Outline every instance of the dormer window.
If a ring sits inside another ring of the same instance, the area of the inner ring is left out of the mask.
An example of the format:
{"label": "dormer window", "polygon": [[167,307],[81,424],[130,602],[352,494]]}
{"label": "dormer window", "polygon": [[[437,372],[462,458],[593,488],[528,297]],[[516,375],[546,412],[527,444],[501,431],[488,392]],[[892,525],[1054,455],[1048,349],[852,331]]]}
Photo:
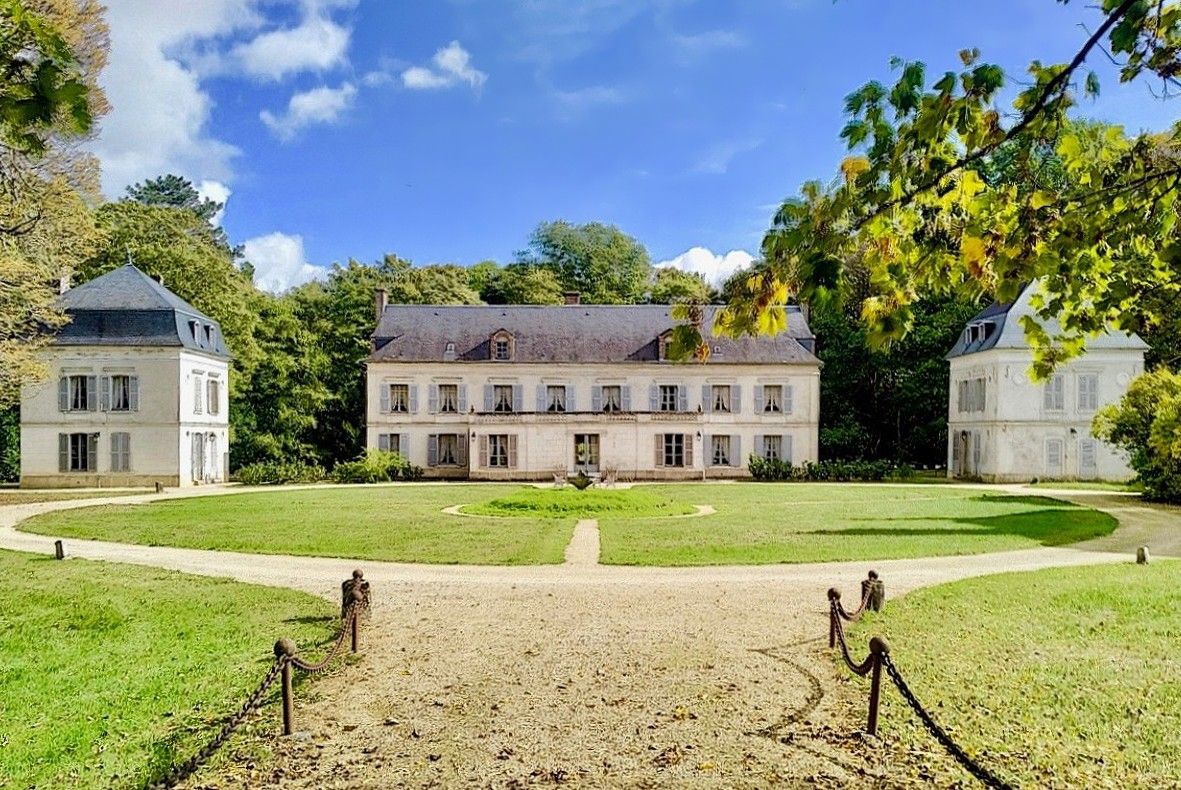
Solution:
{"label": "dormer window", "polygon": [[492,336],[491,341],[491,358],[495,361],[510,361],[513,356],[513,340],[512,335],[505,331],[501,331]]}
{"label": "dormer window", "polygon": [[661,361],[667,361],[669,357],[669,346],[671,339],[671,331],[667,331],[658,337],[658,359]]}
{"label": "dormer window", "polygon": [[194,320],[190,320],[189,323],[192,338],[194,342],[198,342],[198,332],[199,322]]}
{"label": "dormer window", "polygon": [[212,348],[214,344],[213,343],[214,331],[212,325],[207,324],[204,328],[205,332],[205,342],[208,347]]}

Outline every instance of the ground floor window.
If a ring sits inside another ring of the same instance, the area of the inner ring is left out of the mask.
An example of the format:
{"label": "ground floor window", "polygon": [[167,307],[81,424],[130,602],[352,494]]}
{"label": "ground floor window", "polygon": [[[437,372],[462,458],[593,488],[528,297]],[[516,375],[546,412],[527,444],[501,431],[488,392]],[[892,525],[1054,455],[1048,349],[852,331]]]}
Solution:
{"label": "ground floor window", "polygon": [[404,454],[401,437],[401,434],[379,434],[378,441],[378,449],[381,451],[386,451]]}
{"label": "ground floor window", "polygon": [[1051,438],[1046,440],[1045,447],[1045,462],[1046,474],[1051,477],[1059,477],[1063,474],[1064,466],[1064,441],[1060,438]]}
{"label": "ground floor window", "polygon": [[714,435],[711,440],[711,464],[715,466],[728,466],[732,465],[731,458],[732,458],[731,451],[732,446],[731,437],[727,435]]}
{"label": "ground floor window", "polygon": [[777,435],[768,435],[763,437],[763,445],[762,450],[763,458],[770,461],[774,461],[781,460],[783,456],[782,449],[782,437]]}
{"label": "ground floor window", "polygon": [[59,434],[59,472],[98,472],[97,455],[98,433],[72,433],[70,434]]}
{"label": "ground floor window", "polygon": [[130,471],[130,434],[125,432],[117,432],[111,434],[110,440],[111,446],[111,472],[126,472]]}
{"label": "ground floor window", "polygon": [[459,464],[459,438],[457,434],[440,434],[437,438],[437,461],[438,465],[447,466],[454,466]]}
{"label": "ground floor window", "polygon": [[576,434],[574,440],[575,468],[587,470],[597,470],[600,463],[600,438],[598,434]]}
{"label": "ground floor window", "polygon": [[682,467],[686,465],[686,447],[685,434],[664,434],[658,437],[658,465],[668,467]]}
{"label": "ground floor window", "polygon": [[487,466],[493,468],[509,468],[512,460],[512,437],[508,435],[490,435],[486,437],[487,443]]}

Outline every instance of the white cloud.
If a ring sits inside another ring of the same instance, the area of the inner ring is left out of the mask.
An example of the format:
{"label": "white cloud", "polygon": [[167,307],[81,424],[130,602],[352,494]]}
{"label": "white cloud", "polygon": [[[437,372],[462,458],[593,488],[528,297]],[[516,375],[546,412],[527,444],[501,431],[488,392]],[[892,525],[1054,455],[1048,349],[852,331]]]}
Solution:
{"label": "white cloud", "polygon": [[698,54],[721,49],[736,49],[745,46],[746,41],[741,34],[733,31],[718,29],[690,35],[674,34],[670,38],[676,47],[688,54]]}
{"label": "white cloud", "polygon": [[471,64],[471,55],[456,41],[452,41],[449,45],[436,51],[432,59],[433,67],[413,66],[402,71],[402,82],[405,87],[411,89],[435,89],[446,88],[465,82],[474,90],[479,91],[487,79],[487,74],[474,68]]}
{"label": "white cloud", "polygon": [[254,10],[255,0],[207,0],[201,3],[126,0],[111,3],[107,13],[111,42],[109,62],[100,79],[114,109],[102,120],[99,135],[91,147],[102,163],[104,192],[115,197],[129,184],[170,171],[198,180],[209,178],[224,181],[231,177],[231,161],[240,152],[233,146],[212,136],[207,127],[213,105],[194,70],[166,54],[193,41],[253,29],[262,22]]}
{"label": "white cloud", "polygon": [[296,27],[269,31],[234,47],[230,52],[231,67],[237,67],[250,76],[274,80],[279,80],[290,74],[308,71],[321,72],[346,63],[351,30],[324,16],[310,15]]}
{"label": "white cloud", "polygon": [[246,240],[244,246],[244,257],[255,267],[254,281],[259,288],[274,293],[280,293],[292,287],[326,276],[326,269],[311,264],[307,261],[301,236],[276,232]]}
{"label": "white cloud", "polygon": [[225,207],[232,193],[231,189],[223,183],[213,180],[203,180],[197,187],[198,196],[204,200],[210,200],[222,204],[222,209],[209,219],[212,225],[220,225],[225,212]]}
{"label": "white cloud", "polygon": [[266,110],[260,111],[260,118],[264,123],[280,140],[287,141],[291,139],[301,130],[309,125],[332,123],[353,104],[357,91],[354,85],[346,82],[338,88],[320,87],[292,95],[284,112],[278,115]]}
{"label": "white cloud", "polygon": [[731,163],[737,156],[754,150],[760,146],[763,142],[762,138],[727,141],[719,144],[705,152],[692,168],[692,172],[699,174],[718,175],[726,173]]}
{"label": "white cloud", "polygon": [[713,286],[720,287],[728,277],[738,270],[749,268],[755,259],[753,255],[743,250],[732,250],[724,254],[716,254],[704,247],[696,246],[673,258],[657,263],[657,267],[671,267],[687,272],[700,274]]}

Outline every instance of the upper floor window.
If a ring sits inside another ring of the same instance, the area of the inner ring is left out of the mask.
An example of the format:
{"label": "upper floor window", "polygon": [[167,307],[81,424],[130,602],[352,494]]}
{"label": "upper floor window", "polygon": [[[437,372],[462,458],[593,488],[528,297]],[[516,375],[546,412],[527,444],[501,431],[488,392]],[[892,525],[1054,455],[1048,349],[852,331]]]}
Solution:
{"label": "upper floor window", "polygon": [[493,388],[493,411],[499,413],[510,413],[514,411],[513,404],[514,398],[513,385],[495,385]]}
{"label": "upper floor window", "polygon": [[1050,411],[1063,411],[1065,407],[1065,377],[1061,374],[1056,374],[1044,383],[1043,398],[1043,405],[1045,410]]}
{"label": "upper floor window", "polygon": [[409,385],[405,384],[389,384],[389,401],[390,411],[396,413],[409,413]]}
{"label": "upper floor window", "polygon": [[980,412],[985,411],[986,401],[986,380],[981,377],[957,382],[958,409],[961,413]]}
{"label": "upper floor window", "polygon": [[731,412],[731,387],[728,385],[713,385],[711,389],[711,401],[712,411],[719,412]]}
{"label": "upper floor window", "polygon": [[193,382],[193,413],[199,415],[204,413],[204,404],[205,392],[203,378],[201,375],[194,375]]}
{"label": "upper floor window", "polygon": [[562,385],[550,385],[546,387],[546,412],[560,413],[566,411],[566,387]]}
{"label": "upper floor window", "polygon": [[459,409],[458,404],[458,385],[454,384],[441,384],[438,386],[439,412],[444,413],[458,413]]}
{"label": "upper floor window", "polygon": [[1099,378],[1096,373],[1079,374],[1078,379],[1077,405],[1080,412],[1095,412],[1098,408],[1098,394]]}
{"label": "upper floor window", "polygon": [[609,413],[618,412],[622,410],[622,387],[617,385],[602,386],[602,410]]}
{"label": "upper floor window", "polygon": [[207,386],[208,414],[217,416],[220,412],[221,396],[220,392],[221,388],[219,379],[212,377],[208,379]]}
{"label": "upper floor window", "polygon": [[96,407],[96,380],[94,376],[84,375],[71,375],[62,378],[60,386],[59,400],[62,411],[93,411]]}
{"label": "upper floor window", "polygon": [[115,412],[132,411],[131,387],[131,375],[117,374],[109,376],[109,410]]}
{"label": "upper floor window", "polygon": [[763,387],[763,400],[762,409],[764,413],[780,413],[784,411],[783,389],[782,385],[767,385]]}
{"label": "upper floor window", "polygon": [[508,361],[512,359],[513,353],[513,340],[511,335],[505,331],[500,331],[492,336],[491,341],[491,355],[493,360],[498,361]]}
{"label": "upper floor window", "polygon": [[678,385],[660,385],[659,390],[659,398],[658,405],[659,411],[666,412],[673,412],[678,411],[679,389]]}

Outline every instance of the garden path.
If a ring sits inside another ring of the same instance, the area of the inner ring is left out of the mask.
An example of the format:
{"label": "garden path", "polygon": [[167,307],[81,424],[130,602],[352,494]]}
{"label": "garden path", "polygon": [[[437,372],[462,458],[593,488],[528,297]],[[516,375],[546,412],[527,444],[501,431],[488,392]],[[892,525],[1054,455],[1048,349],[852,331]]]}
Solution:
{"label": "garden path", "polygon": [[[836,787],[871,784],[875,763],[860,756],[865,746],[845,732],[846,710],[825,644],[827,587],[838,585],[851,600],[870,563],[688,568],[613,567],[581,562],[558,566],[505,567],[432,566],[361,562],[374,590],[373,624],[363,632],[364,659],[298,692],[297,722],[307,738],[273,739],[274,757],[263,763],[231,759],[191,787],[282,785],[286,787],[511,786],[571,780],[579,786],[653,786],[760,787],[776,782]],[[355,561],[230,553],[68,539],[65,543],[69,556],[142,564],[308,591],[335,600]],[[1120,552],[1058,548],[875,562],[891,597],[921,586],[992,572],[1130,561],[1125,545]],[[0,506],[0,548],[50,553],[54,538],[15,531],[15,523],[36,513],[102,503],[103,499]],[[1125,498],[1105,499],[1072,491],[1062,495],[1105,509],[1112,506],[1138,546],[1149,532],[1170,529],[1168,519],[1151,520]],[[227,488],[117,499],[118,504],[242,490]],[[574,556],[588,556],[589,528]],[[1013,492],[1047,495],[1048,491],[1012,487]],[[260,634],[263,652],[273,635]]]}

